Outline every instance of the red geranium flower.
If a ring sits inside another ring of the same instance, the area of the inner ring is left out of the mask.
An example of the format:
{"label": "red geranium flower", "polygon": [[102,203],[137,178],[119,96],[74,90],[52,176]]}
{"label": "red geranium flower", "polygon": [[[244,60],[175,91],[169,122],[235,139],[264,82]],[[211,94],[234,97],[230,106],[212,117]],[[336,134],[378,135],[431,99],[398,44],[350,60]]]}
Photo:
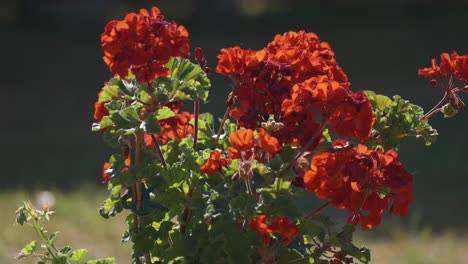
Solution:
{"label": "red geranium flower", "polygon": [[268,226],[266,222],[267,218],[266,215],[259,215],[258,217],[254,218],[252,218],[249,222],[249,226],[252,230],[260,235],[261,235],[263,245],[268,245],[270,242],[270,235],[272,231]]}
{"label": "red geranium flower", "polygon": [[106,171],[111,167],[110,163],[109,162],[105,162],[103,166],[102,173],[102,183],[104,183],[104,184],[109,182],[109,180],[110,180],[108,175]]}
{"label": "red geranium flower", "polygon": [[225,158],[223,158],[220,151],[218,150],[214,150],[210,155],[209,159],[205,162],[199,170],[210,175],[214,174],[221,171],[222,167],[226,167],[231,161],[231,159]]}
{"label": "red geranium flower", "polygon": [[187,58],[189,54],[188,32],[183,26],[179,26],[174,22],[166,22],[157,7],[153,7],[150,14],[146,9],[141,9],[139,13],[131,13],[126,15],[124,20],[118,21],[114,20],[107,24],[104,32],[101,36],[101,44],[105,54],[103,58],[105,63],[109,66],[111,72],[118,75],[122,78],[127,77],[129,68],[135,74],[136,78],[139,82],[150,82],[159,76],[166,76],[171,72],[163,66],[169,61],[170,57],[182,57]]}
{"label": "red geranium flower", "polygon": [[270,234],[277,232],[281,240],[281,245],[286,246],[294,238],[299,234],[299,229],[296,224],[290,223],[290,218],[286,217],[277,216],[269,226],[266,222],[267,216],[262,214],[257,217],[253,218],[249,221],[249,227],[255,232],[261,236],[263,245],[269,245],[270,241]]}
{"label": "red geranium flower", "polygon": [[391,213],[403,216],[407,214],[409,205],[412,200],[412,175],[405,170],[403,164],[399,162],[397,152],[390,150],[384,153],[383,149],[376,151],[367,149],[363,144],[353,148],[338,148],[333,152],[319,152],[312,158],[309,170],[304,173],[303,178],[306,191],[313,192],[320,198],[326,199],[337,208],[345,208],[352,213],[348,219],[349,222],[355,224],[360,223],[363,230],[369,229],[380,224],[383,211],[389,207],[389,199],[393,197],[393,204],[390,210]]}
{"label": "red geranium flower", "polygon": [[267,152],[272,156],[279,152],[281,150],[281,146],[277,138],[273,136],[270,135],[265,129],[261,128],[259,130],[259,134],[258,139],[259,147]]}

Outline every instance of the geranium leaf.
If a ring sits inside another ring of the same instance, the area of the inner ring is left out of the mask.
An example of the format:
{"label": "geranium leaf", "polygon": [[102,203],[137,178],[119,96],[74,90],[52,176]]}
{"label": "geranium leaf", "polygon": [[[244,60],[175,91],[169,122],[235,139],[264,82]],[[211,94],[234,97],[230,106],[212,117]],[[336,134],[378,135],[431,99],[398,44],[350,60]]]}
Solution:
{"label": "geranium leaf", "polygon": [[147,118],[143,123],[142,125],[145,132],[149,134],[155,134],[160,133],[161,129],[159,123],[158,125],[158,120],[155,114],[154,113],[150,113]]}
{"label": "geranium leaf", "polygon": [[37,245],[37,241],[32,241],[24,247],[23,248],[21,251],[23,254],[28,255],[29,255],[35,252]]}
{"label": "geranium leaf", "polygon": [[88,250],[84,249],[79,249],[77,250],[72,252],[70,255],[69,259],[73,261],[80,261],[85,257],[88,252]]}
{"label": "geranium leaf", "polygon": [[119,85],[120,79],[116,78],[114,78],[110,80],[107,85],[103,88],[98,100],[100,103],[105,102],[117,99],[119,98]]}
{"label": "geranium leaf", "polygon": [[165,66],[171,70],[171,74],[169,76],[157,78],[157,81],[162,89],[160,93],[167,95],[170,101],[185,100],[194,100],[199,99],[205,102],[208,97],[209,89],[211,84],[204,71],[197,65],[186,59],[173,57]]}
{"label": "geranium leaf", "polygon": [[104,259],[91,260],[84,263],[86,264],[113,264],[115,263],[115,259],[113,258],[102,258]]}
{"label": "geranium leaf", "polygon": [[175,115],[175,114],[170,108],[166,107],[161,107],[163,108],[159,109],[156,116],[157,120],[163,120],[174,117]]}
{"label": "geranium leaf", "polygon": [[424,110],[419,106],[413,104],[397,95],[393,97],[393,100],[387,97],[370,91],[365,91],[372,105],[375,119],[375,122],[373,127],[378,133],[379,138],[375,139],[374,143],[382,146],[386,149],[398,149],[400,140],[404,137],[412,136],[417,137],[422,137],[425,141],[426,145],[430,145],[434,143],[438,134],[437,131],[430,126],[427,119],[420,121],[420,117],[424,114]]}

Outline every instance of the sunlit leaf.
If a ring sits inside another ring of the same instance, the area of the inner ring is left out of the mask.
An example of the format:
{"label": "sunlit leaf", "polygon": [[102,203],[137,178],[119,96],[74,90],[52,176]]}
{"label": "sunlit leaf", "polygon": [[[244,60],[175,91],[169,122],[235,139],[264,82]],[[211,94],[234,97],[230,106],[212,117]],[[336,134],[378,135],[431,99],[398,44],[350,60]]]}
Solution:
{"label": "sunlit leaf", "polygon": [[32,241],[24,247],[23,248],[21,251],[23,254],[28,255],[33,254],[35,252],[37,245],[37,241]]}
{"label": "sunlit leaf", "polygon": [[165,66],[171,70],[171,74],[165,77],[161,77],[157,79],[161,89],[161,93],[167,95],[170,101],[185,100],[194,100],[199,99],[203,101],[206,101],[211,84],[205,73],[198,65],[193,63],[186,59],[173,57]]}

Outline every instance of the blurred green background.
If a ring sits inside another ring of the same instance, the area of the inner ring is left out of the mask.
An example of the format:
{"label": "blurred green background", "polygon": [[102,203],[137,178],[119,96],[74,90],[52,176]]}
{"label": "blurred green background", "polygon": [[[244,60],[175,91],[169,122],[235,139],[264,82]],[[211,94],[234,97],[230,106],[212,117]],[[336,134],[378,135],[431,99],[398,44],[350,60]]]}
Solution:
{"label": "blurred green background", "polygon": [[[349,76],[353,90],[368,89],[391,96],[397,94],[429,110],[442,96],[442,91],[429,87],[427,79],[417,76],[417,69],[430,66],[430,58],[437,58],[441,52],[468,53],[467,0],[395,0],[391,1],[359,0],[169,0],[161,1],[85,0],[4,0],[0,2],[1,62],[0,67],[2,92],[0,142],[2,192],[9,193],[18,190],[58,189],[69,192],[85,183],[99,187],[101,166],[111,151],[103,142],[99,134],[90,131],[93,120],[93,106],[103,82],[111,76],[103,62],[99,38],[106,23],[112,19],[122,19],[126,13],[157,5],[169,20],[174,19],[189,29],[192,48],[202,46],[212,69],[217,65],[216,57],[220,48],[238,45],[244,48],[258,49],[265,46],[276,34],[291,30],[305,30],[317,33],[322,41],[329,42],[336,54],[337,61]],[[401,159],[414,174],[415,184],[415,196],[410,215],[403,221],[404,225],[420,230],[429,227],[437,232],[465,229],[468,215],[466,194],[468,190],[468,168],[466,161],[468,113],[463,112],[453,118],[434,117],[430,123],[439,130],[439,139],[433,147],[427,148],[421,139],[405,139],[401,148]],[[228,78],[212,73],[212,90],[209,103],[202,106],[202,110],[221,115],[224,110],[224,101],[230,89]]]}

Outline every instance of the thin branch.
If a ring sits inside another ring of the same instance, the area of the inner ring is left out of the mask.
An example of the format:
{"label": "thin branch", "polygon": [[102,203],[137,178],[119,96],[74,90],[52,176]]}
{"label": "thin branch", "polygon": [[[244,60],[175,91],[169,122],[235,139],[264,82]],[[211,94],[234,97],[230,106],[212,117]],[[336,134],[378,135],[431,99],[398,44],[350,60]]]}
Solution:
{"label": "thin branch", "polygon": [[326,120],[322,122],[320,126],[315,132],[310,139],[306,144],[301,150],[299,153],[297,153],[293,160],[292,160],[284,170],[280,171],[277,177],[280,178],[292,168],[292,167],[298,159],[298,158],[302,156],[302,154],[310,148],[310,147],[315,141],[318,137],[318,136],[322,134],[325,127],[328,122],[328,120]]}
{"label": "thin branch", "polygon": [[[142,192],[141,188],[142,188],[141,184],[140,179],[137,179],[137,182],[133,184],[132,189],[133,199],[132,197],[133,202],[137,209],[138,210],[142,210]],[[140,157],[142,134],[143,133],[139,132],[135,135],[135,146],[134,159],[130,160],[133,166],[137,166],[139,165]],[[139,217],[135,214],[133,215],[134,223],[133,221],[134,226],[135,234],[139,234]],[[136,264],[141,264],[140,256],[135,256],[135,260]]]}
{"label": "thin branch", "polygon": [[311,218],[324,209],[330,205],[332,203],[329,201],[325,203],[321,206],[310,213],[304,218],[307,219]]}
{"label": "thin branch", "polygon": [[418,119],[421,121],[429,118],[436,113],[441,111],[440,108],[445,101],[449,98],[449,94],[450,93],[446,92],[443,98],[430,110],[425,114]]}
{"label": "thin branch", "polygon": [[193,149],[196,150],[198,136],[199,124],[198,126],[199,120],[199,101],[198,99],[194,101],[194,116],[195,120],[194,125],[194,136]]}
{"label": "thin branch", "polygon": [[164,168],[165,169],[167,169],[167,164],[164,157],[163,153],[158,142],[153,134],[150,134],[151,137],[155,145],[155,148],[158,154]]}
{"label": "thin branch", "polygon": [[219,128],[218,131],[214,144],[213,149],[215,149],[218,143],[221,133],[223,129],[223,127],[226,121],[229,114],[230,107],[229,109],[229,106],[226,110],[222,120]]}

